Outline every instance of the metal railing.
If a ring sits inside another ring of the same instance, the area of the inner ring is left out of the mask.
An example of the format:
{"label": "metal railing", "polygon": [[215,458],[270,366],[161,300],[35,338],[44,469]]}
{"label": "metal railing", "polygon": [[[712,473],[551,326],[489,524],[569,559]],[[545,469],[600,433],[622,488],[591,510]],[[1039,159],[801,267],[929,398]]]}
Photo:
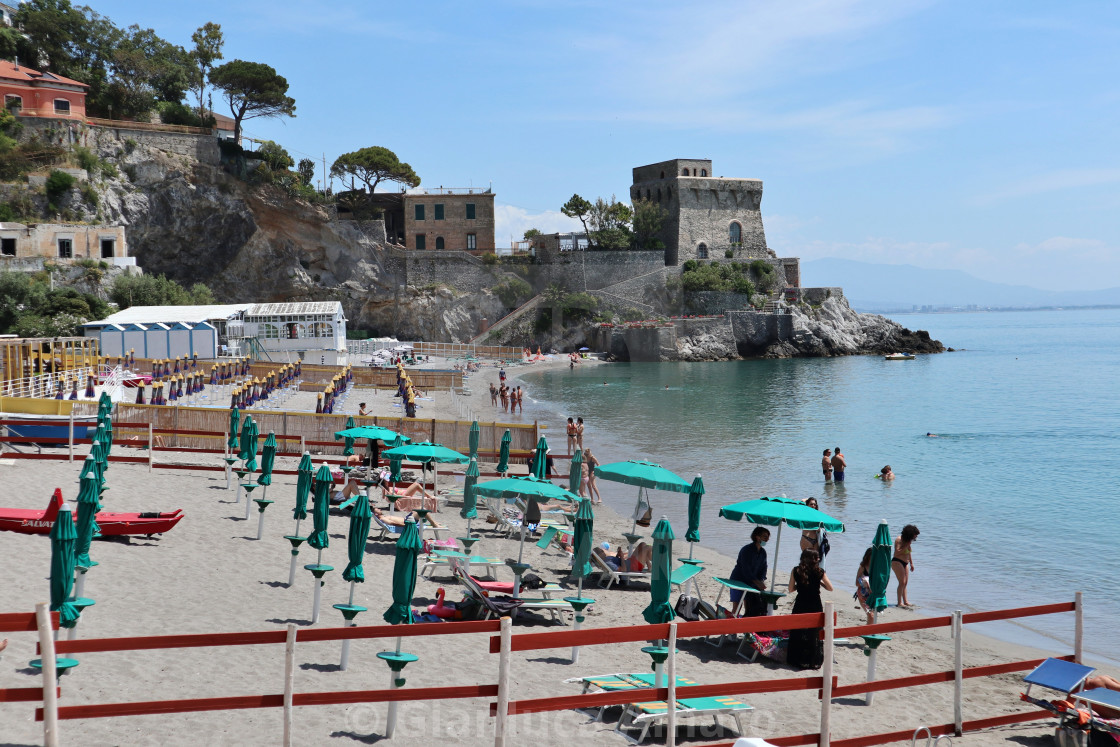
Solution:
{"label": "metal railing", "polygon": [[[53,398],[56,394],[60,375],[67,386],[74,378],[78,380],[80,391],[84,391],[87,377],[95,371],[94,367],[88,366],[70,369],[62,373],[46,373],[23,378],[6,381],[0,384],[0,395],[11,397],[38,398],[42,399]],[[68,390],[64,392],[64,397],[70,395]]]}

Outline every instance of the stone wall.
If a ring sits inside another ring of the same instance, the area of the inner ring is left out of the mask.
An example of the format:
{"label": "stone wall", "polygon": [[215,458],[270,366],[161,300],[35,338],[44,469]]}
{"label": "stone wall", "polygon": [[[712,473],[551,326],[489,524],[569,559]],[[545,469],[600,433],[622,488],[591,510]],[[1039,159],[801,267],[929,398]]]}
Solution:
{"label": "stone wall", "polygon": [[178,155],[185,156],[201,163],[216,166],[220,164],[221,158],[217,138],[212,135],[193,134],[133,129],[124,125],[117,127],[109,127],[97,126],[88,128],[82,144],[94,143],[99,147],[103,147],[115,141],[128,148],[130,140],[151,148]]}
{"label": "stone wall", "polygon": [[747,310],[750,306],[750,297],[746,294],[730,292],[700,291],[693,291],[684,293],[684,311],[688,314],[722,314],[728,310]]}
{"label": "stone wall", "polygon": [[791,339],[794,332],[794,318],[790,315],[748,311],[727,311],[726,316],[731,324],[739,355],[745,358],[760,354],[772,343]]}
{"label": "stone wall", "polygon": [[840,287],[816,287],[812,288],[802,288],[798,289],[798,300],[815,306],[820,305],[826,300],[832,298],[840,299],[844,297],[843,289]]}
{"label": "stone wall", "polygon": [[391,260],[386,264],[406,285],[418,288],[438,284],[446,285],[463,292],[476,293],[491,288],[499,282],[504,273],[500,265],[487,265],[479,258],[466,252],[452,251],[415,251],[391,248],[386,251]]}
{"label": "stone wall", "polygon": [[554,283],[572,292],[601,289],[664,269],[664,254],[660,251],[580,251],[562,252],[543,249],[538,254],[537,262],[517,271],[539,292],[549,285]]}

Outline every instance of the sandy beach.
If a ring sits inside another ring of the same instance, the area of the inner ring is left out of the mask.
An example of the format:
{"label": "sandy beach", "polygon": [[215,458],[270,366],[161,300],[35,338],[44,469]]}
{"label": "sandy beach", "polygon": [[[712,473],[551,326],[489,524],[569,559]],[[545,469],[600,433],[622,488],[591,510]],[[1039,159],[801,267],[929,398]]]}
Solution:
{"label": "sandy beach", "polygon": [[[269,630],[310,625],[313,587],[309,572],[299,568],[294,586],[288,589],[289,546],[282,536],[293,531],[294,477],[277,476],[267,494],[277,502],[267,511],[263,540],[256,541],[257,513],[248,521],[221,473],[149,469],[143,465],[112,464],[107,474],[106,511],[184,510],[186,518],[163,537],[95,541],[90,555],[101,564],[88,573],[84,595],[97,600],[78,624],[79,638]],[[81,665],[62,679],[62,705],[276,693],[283,690],[283,645],[79,654]],[[61,722],[62,743],[197,745],[274,744],[281,739],[281,709],[253,709]],[[569,649],[512,654],[513,698],[577,695],[580,686],[562,680],[583,675],[649,671],[650,659],[637,643],[584,647],[577,665],[569,663]],[[832,712],[832,737],[838,739],[953,721],[951,683],[878,693],[871,708],[859,696],[836,699]],[[404,649],[421,657],[404,671],[408,688],[496,683],[498,657],[488,653],[488,633],[466,636],[405,639]],[[486,699],[402,703],[394,743],[485,745],[494,740]],[[338,670],[340,645],[336,642],[297,644],[296,692],[385,688],[388,669],[376,656],[389,641],[355,641],[347,671]],[[49,538],[5,533],[0,534],[0,612],[33,611],[35,603],[48,600]],[[297,707],[294,719],[295,744],[367,744],[379,741],[385,725],[385,704]],[[600,723],[577,711],[511,716],[510,744],[555,744],[574,740],[593,745],[623,745],[626,741],[614,731],[619,709],[613,708]],[[715,647],[695,638],[679,642],[678,673],[704,684],[798,676],[791,668],[763,660],[751,664],[735,655],[735,644]],[[56,486],[73,503],[81,462],[2,460],[3,506],[42,509]],[[818,731],[820,706],[813,691],[743,696],[755,709],[743,718],[748,737],[787,736]],[[887,678],[952,669],[954,647],[947,628],[896,634],[878,653],[878,677]],[[358,585],[355,602],[368,607],[358,624],[382,624],[381,615],[390,603],[394,541],[377,539],[376,527],[367,546],[366,583]],[[966,680],[965,720],[1029,710],[1018,701],[1022,673]],[[648,583],[604,590],[591,583],[584,591],[598,601],[590,610],[585,628],[633,625],[649,601]],[[457,418],[468,407],[480,421],[494,419],[487,386],[496,370],[490,367],[467,378],[471,393],[463,398],[437,391],[421,402],[420,418]],[[347,517],[331,516],[330,543],[322,559],[337,569],[326,577],[319,628],[341,625],[342,617],[330,605],[347,602],[348,586],[339,575],[346,562]],[[963,639],[965,667],[1068,654],[1064,651],[1038,651],[966,632]],[[0,688],[36,686],[41,681],[26,664],[35,656],[35,634],[16,633],[0,659]],[[1,703],[0,744],[41,744],[43,727],[33,719],[34,703]],[[957,744],[1049,744],[1053,721],[967,733]],[[864,681],[867,662],[859,640],[836,645],[834,671],[842,685]],[[526,545],[525,558],[545,581],[568,585],[566,553]],[[710,577],[729,573],[735,561],[699,545],[694,554],[707,565],[698,585],[703,599],[714,602],[720,588]],[[841,626],[860,624],[865,619],[851,596],[851,574],[837,572],[831,594]],[[710,720],[680,721],[677,742],[685,744],[734,739],[731,718],[717,733]],[[493,526],[475,519],[479,555],[506,558],[517,556],[517,541],[495,533]],[[597,506],[594,539],[620,545],[631,520]],[[419,579],[412,607],[423,610],[443,586],[450,602],[462,596],[452,578]],[[350,395],[343,411],[356,412],[360,396],[375,416],[400,413],[388,392],[367,395],[359,390]],[[458,514],[461,498],[451,497],[436,517],[459,537],[467,524]],[[562,630],[548,616],[522,612],[514,630]],[[682,527],[676,528],[675,556],[688,555]],[[879,620],[899,620],[916,614],[892,607]],[[563,439],[563,423],[548,423],[550,439]],[[461,478],[444,476],[440,488],[461,486]],[[276,469],[295,469],[295,458],[280,458]],[[656,729],[648,743],[664,744],[665,732]],[[313,562],[314,550],[304,548],[299,563]],[[160,452],[158,461],[191,461]],[[520,416],[497,414],[500,421],[521,422]],[[566,358],[534,366],[568,366]],[[789,612],[793,598],[785,598],[778,612]],[[218,465],[218,455],[198,459]],[[503,567],[499,580],[513,579]],[[780,585],[789,571],[779,568]]]}

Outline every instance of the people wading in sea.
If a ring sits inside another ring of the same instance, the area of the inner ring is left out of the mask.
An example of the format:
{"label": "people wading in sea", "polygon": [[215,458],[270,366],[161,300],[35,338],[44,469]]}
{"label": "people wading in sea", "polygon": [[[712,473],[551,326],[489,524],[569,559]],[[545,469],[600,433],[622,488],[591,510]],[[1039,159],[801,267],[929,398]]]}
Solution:
{"label": "people wading in sea", "polygon": [[843,455],[839,446],[837,446],[834,451],[835,452],[831,459],[831,463],[833,470],[833,479],[837,482],[844,482],[844,474],[846,467],[846,460]]}
{"label": "people wading in sea", "polygon": [[831,449],[826,448],[823,452],[822,464],[822,468],[824,476],[824,480],[828,482],[832,480],[833,470],[831,459]]}

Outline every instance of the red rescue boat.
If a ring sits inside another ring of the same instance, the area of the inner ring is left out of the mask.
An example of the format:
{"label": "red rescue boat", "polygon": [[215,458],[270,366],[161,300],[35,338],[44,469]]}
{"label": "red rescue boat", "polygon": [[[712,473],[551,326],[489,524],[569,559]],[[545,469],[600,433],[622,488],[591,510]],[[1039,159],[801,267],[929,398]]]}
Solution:
{"label": "red rescue boat", "polygon": [[[100,512],[96,514],[96,520],[101,536],[138,535],[150,535],[163,533],[174,527],[184,515],[180,508],[172,512],[150,512],[134,513]],[[53,526],[63,499],[61,490],[56,488],[46,510],[42,511],[30,509],[0,508],[0,531],[10,531],[26,534],[49,534]],[[74,510],[73,514],[76,522],[78,512]]]}

